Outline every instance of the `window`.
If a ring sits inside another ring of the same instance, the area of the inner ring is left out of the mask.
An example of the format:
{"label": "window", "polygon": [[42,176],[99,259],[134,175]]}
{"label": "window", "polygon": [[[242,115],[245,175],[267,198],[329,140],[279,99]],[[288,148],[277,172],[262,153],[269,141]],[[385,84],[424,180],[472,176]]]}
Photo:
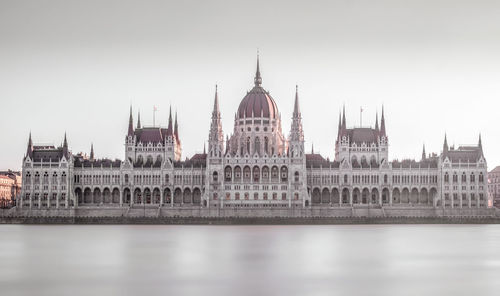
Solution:
{"label": "window", "polygon": [[294,180],[295,182],[299,182],[299,173],[297,170],[294,174]]}
{"label": "window", "polygon": [[444,177],[444,181],[445,183],[449,183],[449,174],[447,173],[445,173]]}
{"label": "window", "polygon": [[218,174],[215,170],[213,173],[213,182],[218,182]]}

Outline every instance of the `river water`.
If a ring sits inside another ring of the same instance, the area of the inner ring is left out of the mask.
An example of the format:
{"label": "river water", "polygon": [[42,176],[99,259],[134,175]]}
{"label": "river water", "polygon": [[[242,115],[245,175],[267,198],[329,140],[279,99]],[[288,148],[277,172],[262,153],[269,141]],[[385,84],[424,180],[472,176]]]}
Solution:
{"label": "river water", "polygon": [[500,225],[375,225],[309,226],[80,226],[48,226],[0,225],[0,295],[250,295],[500,295]]}

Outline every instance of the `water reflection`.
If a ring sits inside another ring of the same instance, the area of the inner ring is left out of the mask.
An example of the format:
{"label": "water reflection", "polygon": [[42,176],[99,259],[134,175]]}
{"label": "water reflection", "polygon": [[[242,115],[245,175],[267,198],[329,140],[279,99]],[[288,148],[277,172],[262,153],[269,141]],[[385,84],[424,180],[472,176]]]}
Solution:
{"label": "water reflection", "polygon": [[498,295],[500,268],[500,260],[497,255],[500,248],[500,225],[389,225],[321,226],[43,226],[1,225],[0,230],[0,287],[3,295],[138,295],[158,294],[173,295],[423,295],[471,295]]}

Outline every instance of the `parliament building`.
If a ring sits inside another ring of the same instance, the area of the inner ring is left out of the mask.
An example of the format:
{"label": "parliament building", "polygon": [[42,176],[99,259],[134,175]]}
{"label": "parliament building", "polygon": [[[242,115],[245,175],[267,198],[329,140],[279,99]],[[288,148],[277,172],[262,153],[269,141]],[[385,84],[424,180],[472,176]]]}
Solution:
{"label": "parliament building", "polygon": [[30,135],[22,166],[23,184],[16,204],[19,211],[66,215],[79,212],[83,215],[155,215],[160,216],[179,215],[312,216],[393,215],[434,215],[438,213],[460,213],[464,215],[475,215],[490,207],[486,185],[487,167],[480,136],[477,145],[453,147],[449,146],[445,135],[442,152],[427,154],[424,147],[420,160],[390,161],[389,156],[389,139],[384,110],[377,116],[373,127],[348,127],[345,110],[339,115],[335,147],[335,158],[330,160],[313,151],[306,154],[298,90],[295,95],[293,112],[289,134],[283,133],[281,116],[276,102],[263,87],[258,58],[253,87],[243,98],[235,115],[232,134],[224,136],[216,87],[206,148],[203,152],[181,160],[182,146],[176,114],[174,119],[171,110],[167,127],[142,127],[139,115],[135,123],[131,106],[128,124],[128,131],[124,138],[124,160],[96,159],[92,148],[90,154],[72,154],[66,135],[61,146],[34,144]]}

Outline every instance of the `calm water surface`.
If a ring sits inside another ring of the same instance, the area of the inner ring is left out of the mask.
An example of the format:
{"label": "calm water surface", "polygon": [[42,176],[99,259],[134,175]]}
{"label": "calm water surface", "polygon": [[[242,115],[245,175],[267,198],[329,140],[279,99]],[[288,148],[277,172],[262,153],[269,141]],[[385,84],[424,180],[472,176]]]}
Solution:
{"label": "calm water surface", "polygon": [[0,225],[0,295],[245,295],[496,295],[500,295],[500,225],[418,225],[294,226],[46,226]]}

